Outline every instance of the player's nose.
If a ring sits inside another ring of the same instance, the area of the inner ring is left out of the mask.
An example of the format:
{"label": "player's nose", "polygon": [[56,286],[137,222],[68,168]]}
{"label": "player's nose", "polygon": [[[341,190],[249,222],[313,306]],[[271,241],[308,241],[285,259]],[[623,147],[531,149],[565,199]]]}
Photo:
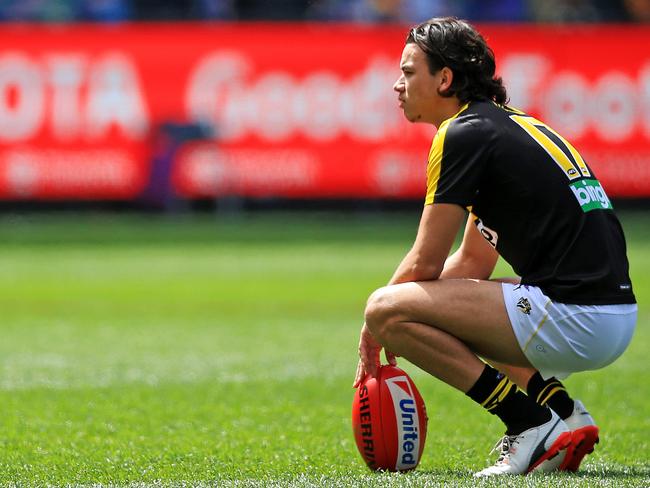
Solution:
{"label": "player's nose", "polygon": [[404,91],[404,83],[403,76],[400,76],[396,81],[393,86],[393,90],[397,92],[401,92]]}

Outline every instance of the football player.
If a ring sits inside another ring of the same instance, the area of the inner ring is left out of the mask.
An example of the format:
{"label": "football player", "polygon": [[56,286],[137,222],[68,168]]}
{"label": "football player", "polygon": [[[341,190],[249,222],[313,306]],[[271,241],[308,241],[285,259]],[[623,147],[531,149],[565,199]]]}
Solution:
{"label": "football player", "polygon": [[[501,79],[495,76],[495,56],[481,35],[470,24],[454,18],[435,18],[414,27],[408,34],[400,63],[401,74],[394,86],[400,108],[409,121],[432,124],[438,128],[428,156],[426,198],[415,242],[398,267],[388,285],[375,291],[368,300],[359,345],[360,360],[354,385],[358,385],[367,374],[374,376],[380,363],[380,350],[384,347],[389,364],[399,355],[463,393],[503,421],[507,432],[500,442],[497,463],[477,473],[481,476],[528,473],[533,470],[576,470],[598,440],[598,428],[583,404],[570,396],[561,380],[572,373],[601,368],[617,359],[629,344],[636,324],[637,308],[629,276],[624,235],[606,192],[591,168],[569,141],[542,121],[507,105],[507,94]],[[499,255],[508,262],[521,278],[490,280]],[[451,246],[464,220],[464,237],[458,250],[450,255]]]}

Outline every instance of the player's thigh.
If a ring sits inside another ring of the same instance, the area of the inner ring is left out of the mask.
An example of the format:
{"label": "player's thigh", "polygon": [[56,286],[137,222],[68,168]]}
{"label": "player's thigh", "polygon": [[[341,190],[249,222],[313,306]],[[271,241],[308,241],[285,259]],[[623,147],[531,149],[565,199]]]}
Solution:
{"label": "player's thigh", "polygon": [[512,328],[505,305],[501,283],[489,281],[460,279],[405,283],[382,288],[376,292],[379,296],[374,298],[390,307],[399,321],[423,323],[447,332],[461,340],[477,354],[486,358],[521,366],[531,365],[523,354]]}

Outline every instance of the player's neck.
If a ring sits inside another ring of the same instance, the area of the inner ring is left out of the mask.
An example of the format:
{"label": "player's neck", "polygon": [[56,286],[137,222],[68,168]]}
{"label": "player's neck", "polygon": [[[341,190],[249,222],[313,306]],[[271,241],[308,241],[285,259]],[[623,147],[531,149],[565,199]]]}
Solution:
{"label": "player's neck", "polygon": [[454,96],[447,98],[443,98],[440,100],[439,109],[434,117],[433,124],[438,129],[442,123],[446,120],[453,117],[460,111],[464,104]]}

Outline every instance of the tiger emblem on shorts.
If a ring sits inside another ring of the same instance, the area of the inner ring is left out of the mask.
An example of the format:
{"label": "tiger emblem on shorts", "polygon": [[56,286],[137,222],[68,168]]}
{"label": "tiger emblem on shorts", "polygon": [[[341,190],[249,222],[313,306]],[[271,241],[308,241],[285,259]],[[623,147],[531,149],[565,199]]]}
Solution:
{"label": "tiger emblem on shorts", "polygon": [[520,310],[523,314],[530,315],[532,308],[528,299],[524,297],[520,298],[516,305]]}

